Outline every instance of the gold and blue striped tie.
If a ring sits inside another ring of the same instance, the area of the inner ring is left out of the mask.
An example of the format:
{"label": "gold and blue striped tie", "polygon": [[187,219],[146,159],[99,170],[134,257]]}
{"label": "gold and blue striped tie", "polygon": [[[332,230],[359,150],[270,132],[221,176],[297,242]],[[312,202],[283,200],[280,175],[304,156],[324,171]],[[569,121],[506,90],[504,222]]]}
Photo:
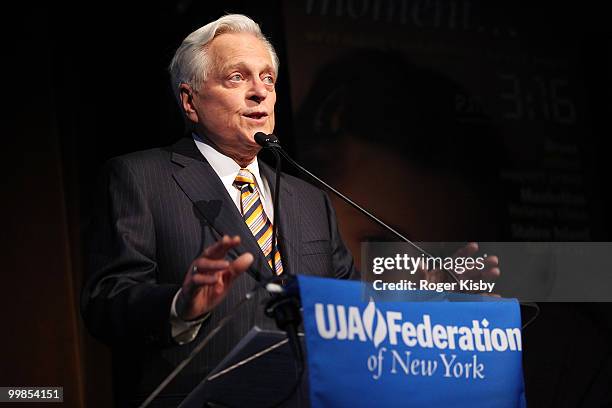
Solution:
{"label": "gold and blue striped tie", "polygon": [[236,177],[233,184],[241,193],[241,213],[247,225],[253,234],[267,260],[270,267],[279,275],[283,272],[281,257],[278,248],[274,252],[274,268],[272,260],[272,224],[266,215],[263,208],[260,195],[253,174],[247,169],[242,168]]}

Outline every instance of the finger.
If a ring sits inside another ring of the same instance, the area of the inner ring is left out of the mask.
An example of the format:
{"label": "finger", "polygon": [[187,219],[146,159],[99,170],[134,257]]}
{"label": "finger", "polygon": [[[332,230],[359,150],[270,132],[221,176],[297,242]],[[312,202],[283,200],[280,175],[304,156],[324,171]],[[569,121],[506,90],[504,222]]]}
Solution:
{"label": "finger", "polygon": [[473,279],[486,279],[495,280],[500,276],[501,272],[499,267],[489,267],[481,269],[475,269],[467,270],[464,274],[460,275],[462,280]]}
{"label": "finger", "polygon": [[230,288],[234,280],[247,270],[252,263],[254,259],[253,255],[249,253],[245,253],[233,261],[229,268],[223,271],[218,274],[219,278],[214,288],[216,296],[224,296],[225,294]]}
{"label": "finger", "polygon": [[201,256],[206,257],[212,257],[212,255],[217,254],[221,251],[223,247],[229,239],[229,236],[225,235],[223,237],[210,246],[204,249],[202,252]]}
{"label": "finger", "polygon": [[236,236],[232,237],[225,235],[214,244],[203,251],[203,256],[206,257],[216,259],[220,259],[224,257],[229,249],[238,244],[241,240]]}
{"label": "finger", "polygon": [[225,235],[211,246],[207,248],[203,251],[203,256],[208,258],[215,259],[220,259],[224,258],[228,251],[230,249],[240,244],[240,236],[235,236],[231,237],[227,235]]}
{"label": "finger", "polygon": [[218,283],[219,279],[219,274],[223,272],[218,272],[220,273],[210,274],[198,274],[193,276],[192,278],[192,282],[194,286],[198,287],[202,286],[215,285]]}
{"label": "finger", "polygon": [[470,242],[463,247],[458,250],[454,255],[455,258],[460,257],[468,257],[474,254],[478,251],[479,247],[477,243],[475,242]]}
{"label": "finger", "polygon": [[192,265],[191,274],[203,273],[207,273],[216,272],[221,270],[228,269],[230,265],[230,261],[223,259],[211,259],[204,257],[200,257],[195,260]]}
{"label": "finger", "polygon": [[214,287],[217,283],[219,279],[218,274],[197,274],[195,275],[190,275],[182,287],[182,290],[186,297],[192,300],[202,288],[207,287]]}
{"label": "finger", "polygon": [[484,278],[495,279],[499,277],[501,273],[500,268],[496,267],[492,267],[494,268],[489,268],[484,270],[482,274]]}
{"label": "finger", "polygon": [[497,256],[493,255],[485,257],[484,260],[484,262],[485,268],[489,267],[489,268],[498,266],[499,264],[499,260]]}

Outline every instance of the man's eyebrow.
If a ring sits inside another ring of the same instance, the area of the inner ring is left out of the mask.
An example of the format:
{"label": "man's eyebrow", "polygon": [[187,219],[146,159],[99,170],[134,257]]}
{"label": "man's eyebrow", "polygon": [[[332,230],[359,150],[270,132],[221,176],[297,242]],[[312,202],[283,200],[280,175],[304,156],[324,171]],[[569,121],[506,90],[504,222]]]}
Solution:
{"label": "man's eyebrow", "polygon": [[[230,64],[223,66],[222,71],[223,73],[236,69],[245,69],[248,67],[242,62],[237,62],[239,63]],[[273,68],[270,64],[266,64],[263,69],[262,72],[272,72],[273,74],[274,70]]]}
{"label": "man's eyebrow", "polygon": [[238,68],[243,68],[245,67],[244,63],[236,63],[232,64],[225,65],[222,67],[222,71],[227,71],[232,70]]}

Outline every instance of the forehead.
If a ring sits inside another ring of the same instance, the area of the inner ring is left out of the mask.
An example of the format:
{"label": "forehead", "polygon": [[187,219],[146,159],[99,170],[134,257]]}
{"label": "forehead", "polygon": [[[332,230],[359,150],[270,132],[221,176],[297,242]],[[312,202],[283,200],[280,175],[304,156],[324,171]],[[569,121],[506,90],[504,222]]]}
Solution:
{"label": "forehead", "polygon": [[213,60],[216,68],[221,70],[228,67],[236,65],[249,65],[255,68],[264,69],[272,67],[272,62],[269,50],[261,40],[253,35],[248,33],[226,33],[218,36],[210,43],[209,54]]}

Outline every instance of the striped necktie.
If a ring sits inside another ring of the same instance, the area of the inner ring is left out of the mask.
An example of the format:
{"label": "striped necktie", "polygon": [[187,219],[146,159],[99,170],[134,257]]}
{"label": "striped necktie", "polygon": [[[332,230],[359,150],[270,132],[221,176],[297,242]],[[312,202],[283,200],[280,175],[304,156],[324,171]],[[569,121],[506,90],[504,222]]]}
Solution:
{"label": "striped necktie", "polygon": [[247,169],[242,168],[236,177],[233,184],[241,193],[241,213],[247,225],[253,234],[267,260],[270,267],[279,275],[283,272],[283,270],[280,253],[277,246],[274,252],[274,268],[272,260],[272,224],[266,215],[264,211],[260,196],[253,174]]}

